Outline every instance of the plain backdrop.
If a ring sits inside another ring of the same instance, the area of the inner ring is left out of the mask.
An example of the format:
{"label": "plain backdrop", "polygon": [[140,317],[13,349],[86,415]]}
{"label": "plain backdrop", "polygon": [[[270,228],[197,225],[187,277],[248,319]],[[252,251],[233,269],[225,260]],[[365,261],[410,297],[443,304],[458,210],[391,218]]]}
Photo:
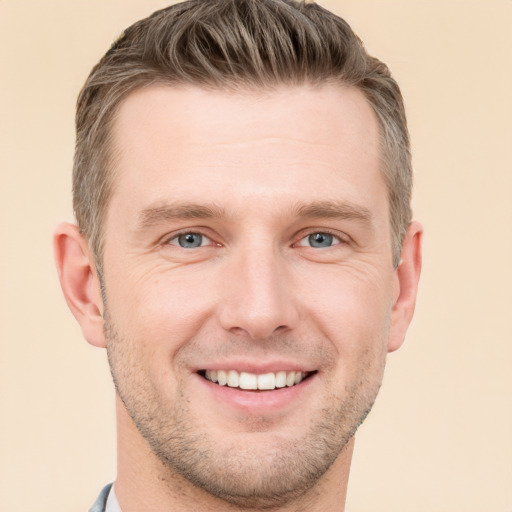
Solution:
{"label": "plain backdrop", "polygon": [[[512,2],[508,0],[326,0],[323,4],[345,17],[365,42],[371,52],[389,64],[403,91],[409,116],[416,176],[414,211],[425,227],[424,267],[416,315],[403,348],[389,357],[386,379],[374,409],[358,434],[347,503],[348,512],[512,512]],[[86,511],[105,482],[115,478],[115,437],[114,394],[104,352],[86,344],[61,295],[52,258],[51,234],[58,221],[72,218],[70,193],[75,99],[89,71],[125,26],[167,4],[163,0],[0,0],[0,470],[0,512],[51,511]]]}

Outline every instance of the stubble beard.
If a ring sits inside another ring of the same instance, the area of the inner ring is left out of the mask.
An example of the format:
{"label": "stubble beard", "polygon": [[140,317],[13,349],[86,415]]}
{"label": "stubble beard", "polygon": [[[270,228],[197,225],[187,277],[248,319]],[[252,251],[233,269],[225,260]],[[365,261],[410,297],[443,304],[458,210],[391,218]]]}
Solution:
{"label": "stubble beard", "polygon": [[309,421],[309,425],[300,438],[287,439],[265,431],[264,419],[255,418],[254,431],[258,430],[257,423],[260,419],[261,432],[268,437],[267,442],[258,444],[256,450],[250,441],[249,433],[242,439],[225,440],[230,434],[223,439],[224,447],[220,448],[218,440],[209,436],[208,423],[194,416],[189,407],[189,401],[182,391],[172,403],[166,403],[157,393],[134,350],[134,340],[121,339],[106,314],[105,327],[108,359],[116,390],[134,424],[153,452],[170,473],[179,475],[198,488],[209,494],[241,509],[271,509],[300,500],[315,486],[341,453],[371,409],[381,384],[385,358],[378,378],[370,386],[364,376],[343,394],[332,393],[325,402],[329,406],[318,411]]}

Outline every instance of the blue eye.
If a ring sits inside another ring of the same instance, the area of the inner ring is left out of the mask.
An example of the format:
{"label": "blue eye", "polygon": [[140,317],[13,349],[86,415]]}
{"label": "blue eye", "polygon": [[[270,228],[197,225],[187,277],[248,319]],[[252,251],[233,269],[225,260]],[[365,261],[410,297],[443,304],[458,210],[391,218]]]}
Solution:
{"label": "blue eye", "polygon": [[333,245],[333,239],[334,239],[333,235],[326,233],[315,233],[308,236],[308,240],[311,247],[320,248],[329,247]]}
{"label": "blue eye", "polygon": [[309,235],[300,240],[298,244],[299,246],[317,248],[328,248],[341,242],[339,238],[329,233],[323,232],[317,232]]}
{"label": "blue eye", "polygon": [[190,233],[183,233],[176,236],[169,241],[170,244],[179,246],[186,249],[191,249],[200,247],[204,245],[209,242],[209,239],[205,236],[199,233],[188,232]]}

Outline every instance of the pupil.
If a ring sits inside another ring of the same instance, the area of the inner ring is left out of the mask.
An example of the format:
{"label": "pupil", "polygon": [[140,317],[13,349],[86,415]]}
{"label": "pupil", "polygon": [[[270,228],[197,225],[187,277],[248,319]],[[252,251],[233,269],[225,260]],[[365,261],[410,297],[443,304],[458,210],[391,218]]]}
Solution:
{"label": "pupil", "polygon": [[201,246],[202,239],[201,235],[196,233],[185,233],[187,234],[180,235],[178,240],[181,247],[186,248],[193,248]]}
{"label": "pupil", "polygon": [[312,247],[329,247],[332,245],[333,237],[332,235],[325,233],[316,233],[309,236],[309,240]]}

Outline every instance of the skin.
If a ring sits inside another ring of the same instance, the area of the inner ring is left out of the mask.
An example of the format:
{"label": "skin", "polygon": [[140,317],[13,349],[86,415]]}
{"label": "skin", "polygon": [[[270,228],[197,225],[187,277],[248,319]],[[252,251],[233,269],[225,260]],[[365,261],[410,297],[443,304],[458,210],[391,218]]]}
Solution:
{"label": "skin", "polygon": [[[381,383],[387,353],[401,346],[413,313],[420,269],[421,225],[412,222],[404,241],[400,266],[393,268],[387,191],[380,170],[378,122],[361,92],[336,86],[286,87],[271,91],[208,92],[197,88],[154,86],[129,95],[122,106],[113,131],[117,157],[115,187],[105,221],[104,284],[107,304],[103,304],[94,259],[75,225],[61,224],[55,235],[56,260],[64,294],[87,339],[93,345],[106,347],[117,391],[118,439],[118,472],[115,491],[124,512],[147,510],[239,510],[324,511],[343,510],[355,430],[371,408]],[[311,372],[302,383],[289,389],[257,392],[222,387],[201,377],[204,369],[233,369],[259,373],[282,370]],[[195,233],[200,247],[181,248],[184,233]],[[324,246],[312,247],[314,233],[324,233]]]}

